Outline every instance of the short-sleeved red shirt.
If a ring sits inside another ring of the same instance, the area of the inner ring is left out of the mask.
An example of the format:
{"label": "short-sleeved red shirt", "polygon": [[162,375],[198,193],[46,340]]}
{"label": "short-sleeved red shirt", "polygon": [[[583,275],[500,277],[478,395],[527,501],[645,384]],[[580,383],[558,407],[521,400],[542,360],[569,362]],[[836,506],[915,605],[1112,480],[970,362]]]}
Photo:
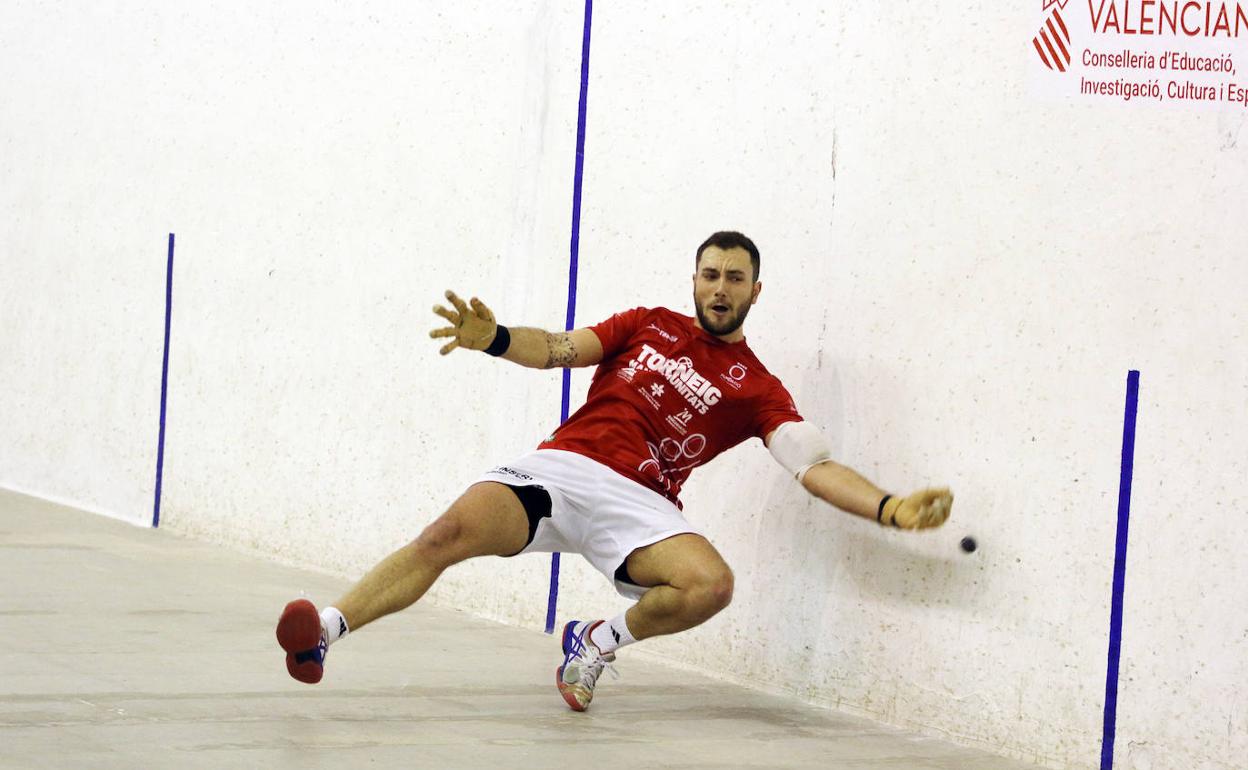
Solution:
{"label": "short-sleeved red shirt", "polygon": [[600,339],[604,352],[584,404],[539,448],[571,451],[589,457],[679,503],[680,488],[692,470],[752,436],[762,438],[783,423],[802,420],[787,390],[758,360],[744,340],[728,344],[697,326],[693,318],[662,308],[637,308],[619,313],[591,328]]}

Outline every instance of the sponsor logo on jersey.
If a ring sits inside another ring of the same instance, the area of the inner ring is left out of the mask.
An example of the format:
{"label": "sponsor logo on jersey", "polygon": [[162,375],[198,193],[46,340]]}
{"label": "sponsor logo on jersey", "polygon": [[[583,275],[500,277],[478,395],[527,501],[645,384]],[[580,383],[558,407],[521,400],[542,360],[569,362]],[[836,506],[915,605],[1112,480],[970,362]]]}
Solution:
{"label": "sponsor logo on jersey", "polygon": [[652,457],[638,465],[638,470],[644,473],[652,467],[658,479],[670,486],[667,476],[684,472],[701,464],[699,458],[707,447],[708,442],[705,434],[695,433],[680,440],[670,437],[665,438],[657,445],[648,441],[646,443]]}
{"label": "sponsor logo on jersey", "polygon": [[675,335],[673,335],[657,326],[656,324],[650,323],[647,328],[657,331],[660,336],[667,341],[673,343],[677,342],[679,338]]}
{"label": "sponsor logo on jersey", "polygon": [[661,404],[653,394],[649,390],[642,386],[638,386],[637,390],[655,410],[661,410]]}
{"label": "sponsor logo on jersey", "polygon": [[684,409],[679,414],[666,416],[666,422],[670,425],[683,436],[688,432],[688,424],[693,416],[689,409]]}
{"label": "sponsor logo on jersey", "polygon": [[738,362],[733,365],[726,373],[721,373],[720,378],[736,391],[742,387],[743,381],[748,371],[746,366]]}
{"label": "sponsor logo on jersey", "polygon": [[648,345],[643,343],[641,353],[629,363],[629,367],[648,370],[662,375],[698,414],[706,414],[722,397],[722,391],[697,371],[688,357],[673,359],[669,358]]}
{"label": "sponsor logo on jersey", "polygon": [[[505,474],[526,481],[531,481],[534,479],[529,475],[505,466],[498,466],[493,471],[494,473]],[[553,439],[553,435],[552,433],[551,439]]]}

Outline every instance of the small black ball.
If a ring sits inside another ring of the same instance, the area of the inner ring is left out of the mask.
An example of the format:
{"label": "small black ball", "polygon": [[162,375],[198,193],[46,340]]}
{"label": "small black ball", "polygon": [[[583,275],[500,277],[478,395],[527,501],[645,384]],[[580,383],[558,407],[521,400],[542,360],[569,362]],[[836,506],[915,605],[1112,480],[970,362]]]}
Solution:
{"label": "small black ball", "polygon": [[960,545],[961,548],[964,552],[969,553],[974,552],[977,548],[977,542],[972,536],[966,536],[961,540]]}

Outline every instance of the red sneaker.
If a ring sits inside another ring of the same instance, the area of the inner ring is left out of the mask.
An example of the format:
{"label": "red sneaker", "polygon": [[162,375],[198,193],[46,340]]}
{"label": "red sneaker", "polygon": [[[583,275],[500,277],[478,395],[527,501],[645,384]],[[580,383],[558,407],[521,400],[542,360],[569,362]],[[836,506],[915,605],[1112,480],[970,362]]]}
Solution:
{"label": "red sneaker", "polygon": [[306,599],[299,599],[287,603],[277,624],[276,636],[280,646],[287,652],[286,663],[290,676],[299,681],[310,684],[318,683],[322,679],[324,662],[328,646],[318,613],[314,605]]}

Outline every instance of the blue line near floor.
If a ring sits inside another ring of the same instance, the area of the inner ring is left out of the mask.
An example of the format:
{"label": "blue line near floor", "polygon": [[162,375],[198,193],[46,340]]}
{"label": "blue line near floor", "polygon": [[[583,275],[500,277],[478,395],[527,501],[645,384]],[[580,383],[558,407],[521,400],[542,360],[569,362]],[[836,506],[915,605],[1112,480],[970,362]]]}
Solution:
{"label": "blue line near floor", "polygon": [[165,299],[164,344],[162,368],[158,447],[152,528],[159,527],[160,516],[166,424],[167,391],[171,320],[172,289],[175,236],[173,232],[168,235],[168,246]]}
{"label": "blue line near floor", "polygon": [[1128,373],[1121,460],[1121,468],[1111,609],[1101,763],[1101,770],[1112,770],[1115,735],[1119,669],[1122,638],[1122,620],[1129,519],[1139,382],[1139,372],[1131,369]]}
{"label": "blue line near floor", "polygon": [[[590,45],[592,21],[592,0],[586,0],[583,29],[577,135],[574,180],[568,295],[565,330],[574,329],[575,320],[579,251],[579,244],[587,105]],[[553,633],[558,596],[560,553],[553,553],[551,562],[550,585],[545,629],[546,633]],[[570,369],[563,369],[560,424],[569,417],[571,375]]]}

